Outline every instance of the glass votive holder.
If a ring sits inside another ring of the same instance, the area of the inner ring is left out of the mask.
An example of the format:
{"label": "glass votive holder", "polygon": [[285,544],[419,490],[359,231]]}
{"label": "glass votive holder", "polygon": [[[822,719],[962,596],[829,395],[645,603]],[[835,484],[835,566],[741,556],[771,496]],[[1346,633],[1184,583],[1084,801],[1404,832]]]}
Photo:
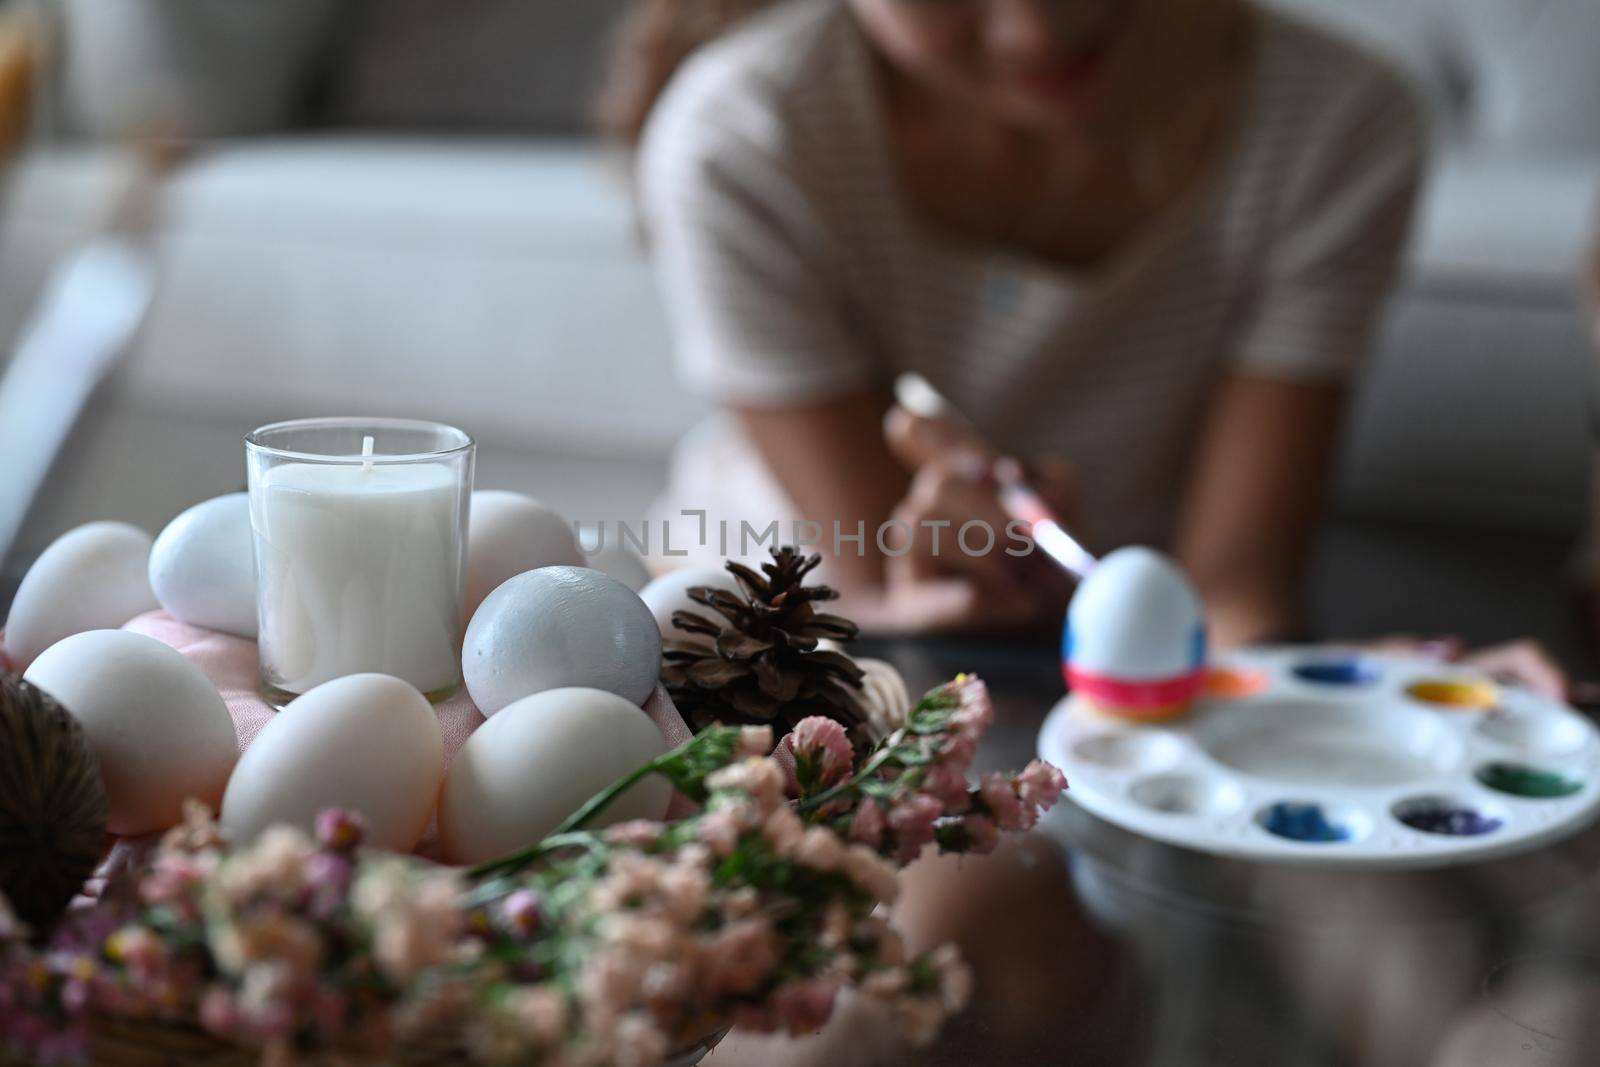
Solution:
{"label": "glass votive holder", "polygon": [[421,420],[333,417],[280,422],[261,427],[246,437],[247,477],[256,574],[261,674],[265,696],[279,705],[324,682],[354,673],[377,672],[402,678],[437,703],[459,688],[466,538],[475,459],[475,441],[460,429]]}

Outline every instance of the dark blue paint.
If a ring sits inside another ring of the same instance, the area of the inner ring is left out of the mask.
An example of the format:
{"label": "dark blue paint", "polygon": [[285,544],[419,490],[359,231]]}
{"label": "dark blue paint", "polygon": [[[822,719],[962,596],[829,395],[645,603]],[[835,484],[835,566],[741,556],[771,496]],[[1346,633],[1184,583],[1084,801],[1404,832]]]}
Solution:
{"label": "dark blue paint", "polygon": [[1346,841],[1352,837],[1348,827],[1330,820],[1320,804],[1300,802],[1280,802],[1271,806],[1260,820],[1263,827],[1274,835],[1295,841],[1311,843],[1330,843]]}
{"label": "dark blue paint", "polygon": [[1318,660],[1297,665],[1293,672],[1301,679],[1319,684],[1338,686],[1361,686],[1375,683],[1381,675],[1380,667],[1370,661],[1358,658],[1334,660]]}

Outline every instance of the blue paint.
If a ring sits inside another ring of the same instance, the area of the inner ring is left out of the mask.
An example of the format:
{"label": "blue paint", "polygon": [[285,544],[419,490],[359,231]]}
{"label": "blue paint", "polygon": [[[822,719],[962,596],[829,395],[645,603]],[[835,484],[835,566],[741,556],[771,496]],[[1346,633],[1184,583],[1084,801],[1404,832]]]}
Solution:
{"label": "blue paint", "polygon": [[1190,655],[1190,666],[1191,670],[1199,669],[1206,663],[1208,650],[1208,635],[1205,627],[1203,623],[1196,626],[1192,635]]}
{"label": "blue paint", "polygon": [[1260,819],[1262,827],[1274,835],[1299,842],[1312,843],[1335,843],[1349,840],[1352,836],[1348,827],[1330,820],[1320,804],[1301,802],[1277,802],[1266,810]]}
{"label": "blue paint", "polygon": [[1352,658],[1337,660],[1321,660],[1300,664],[1294,668],[1295,675],[1304,680],[1318,684],[1336,686],[1361,686],[1373,684],[1380,679],[1381,671],[1377,665],[1365,659]]}

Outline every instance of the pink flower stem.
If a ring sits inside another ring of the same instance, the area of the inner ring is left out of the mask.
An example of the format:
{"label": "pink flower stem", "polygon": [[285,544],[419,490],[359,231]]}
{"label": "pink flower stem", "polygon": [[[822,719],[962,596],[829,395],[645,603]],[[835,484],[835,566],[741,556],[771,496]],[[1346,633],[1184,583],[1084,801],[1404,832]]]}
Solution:
{"label": "pink flower stem", "polygon": [[889,736],[857,774],[812,797],[806,799],[797,805],[797,813],[804,814],[825,806],[845,793],[856,788],[879,770],[892,758],[907,732],[904,727]]}
{"label": "pink flower stem", "polygon": [[[467,878],[476,881],[496,875],[518,873],[545,856],[563,849],[580,847],[592,850],[604,848],[604,843],[592,833],[577,831],[562,832],[558,830],[537,843],[495,860],[488,861],[468,869]],[[469,906],[487,901],[475,901],[476,893],[468,898]]]}

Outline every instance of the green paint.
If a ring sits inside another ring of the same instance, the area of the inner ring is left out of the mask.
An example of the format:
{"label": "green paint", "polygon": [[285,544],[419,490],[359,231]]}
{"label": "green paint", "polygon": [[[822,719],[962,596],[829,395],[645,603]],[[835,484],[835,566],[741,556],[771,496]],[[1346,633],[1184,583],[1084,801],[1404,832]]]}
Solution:
{"label": "green paint", "polygon": [[1477,773],[1478,780],[1490,789],[1514,796],[1529,798],[1560,798],[1579,792],[1582,788],[1582,783],[1556,773],[1510,763],[1491,763],[1481,768]]}

